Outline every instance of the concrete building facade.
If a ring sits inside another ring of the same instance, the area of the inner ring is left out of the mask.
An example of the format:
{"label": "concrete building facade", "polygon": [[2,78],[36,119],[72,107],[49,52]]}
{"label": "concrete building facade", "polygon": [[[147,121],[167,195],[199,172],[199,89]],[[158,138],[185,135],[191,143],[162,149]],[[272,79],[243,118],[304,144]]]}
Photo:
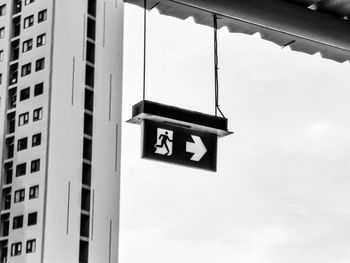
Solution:
{"label": "concrete building facade", "polygon": [[3,149],[1,153],[0,208],[0,263],[8,263],[103,262],[118,262],[119,196],[120,174],[120,138],[122,82],[123,23],[123,1],[117,0],[0,0],[0,143]]}

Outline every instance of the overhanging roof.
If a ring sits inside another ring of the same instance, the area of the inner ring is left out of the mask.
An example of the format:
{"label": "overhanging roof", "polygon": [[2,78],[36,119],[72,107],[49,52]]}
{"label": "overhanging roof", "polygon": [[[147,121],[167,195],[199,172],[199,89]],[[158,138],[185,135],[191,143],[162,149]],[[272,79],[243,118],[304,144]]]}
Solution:
{"label": "overhanging roof", "polygon": [[[192,17],[196,23],[209,26],[213,26],[213,15],[216,14],[218,18],[218,28],[226,26],[230,32],[242,33],[251,35],[258,32],[262,38],[275,43],[281,46],[289,46],[292,50],[299,51],[310,54],[320,53],[322,57],[334,60],[340,62],[350,60],[350,22],[348,19],[350,15],[350,0],[173,0],[147,0],[147,9],[157,8],[161,14],[183,19]],[[124,0],[125,2],[137,5],[143,7],[145,0]]]}

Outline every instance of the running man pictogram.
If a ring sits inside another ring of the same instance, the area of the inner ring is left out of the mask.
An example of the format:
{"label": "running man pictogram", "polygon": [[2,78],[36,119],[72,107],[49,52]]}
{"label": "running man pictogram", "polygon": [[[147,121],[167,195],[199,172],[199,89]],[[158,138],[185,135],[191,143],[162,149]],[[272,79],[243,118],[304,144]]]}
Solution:
{"label": "running man pictogram", "polygon": [[155,145],[155,149],[156,147],[155,153],[163,155],[168,155],[168,156],[172,155],[173,135],[173,131],[158,128],[157,133],[157,141]]}

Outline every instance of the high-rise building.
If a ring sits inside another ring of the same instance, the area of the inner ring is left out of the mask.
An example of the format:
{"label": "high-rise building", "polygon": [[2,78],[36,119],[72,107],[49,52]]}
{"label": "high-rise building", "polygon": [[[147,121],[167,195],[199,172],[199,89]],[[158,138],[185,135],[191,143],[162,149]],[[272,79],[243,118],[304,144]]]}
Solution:
{"label": "high-rise building", "polygon": [[123,10],[123,2],[119,0],[0,0],[0,142],[3,149],[1,153],[0,240],[0,263],[56,263],[118,262],[118,251],[120,159],[120,137],[122,82]]}

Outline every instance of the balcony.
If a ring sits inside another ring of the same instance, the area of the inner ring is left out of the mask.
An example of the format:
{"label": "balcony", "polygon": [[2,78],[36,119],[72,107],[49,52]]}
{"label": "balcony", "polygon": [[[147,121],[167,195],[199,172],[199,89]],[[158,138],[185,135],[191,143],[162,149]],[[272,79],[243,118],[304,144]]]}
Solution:
{"label": "balcony", "polygon": [[96,16],[96,4],[97,0],[89,0],[88,3],[88,14],[94,17]]}
{"label": "balcony", "polygon": [[94,77],[95,72],[94,68],[92,66],[86,65],[85,78],[85,84],[93,88],[94,86],[94,79],[95,75]]}
{"label": "balcony", "polygon": [[16,0],[14,1],[13,10],[13,15],[20,13],[22,9],[22,5],[21,0]]}
{"label": "balcony", "polygon": [[82,214],[81,213],[80,228],[80,235],[84,237],[89,238],[89,232],[90,224],[89,226],[90,217],[88,215]]}
{"label": "balcony", "polygon": [[81,206],[81,210],[84,211],[89,212],[90,210],[90,198],[91,198],[90,194],[90,190],[83,188],[82,187]]}
{"label": "balcony", "polygon": [[11,50],[10,61],[18,60],[19,58],[20,49],[19,42],[20,44],[19,39],[16,40],[11,42]]}
{"label": "balcony", "polygon": [[87,61],[93,64],[95,63],[95,44],[89,41],[87,41],[86,48],[86,61]]}
{"label": "balcony", "polygon": [[92,112],[93,112],[93,102],[94,96],[93,91],[87,88],[85,90],[85,101],[84,108],[89,111]]}
{"label": "balcony", "polygon": [[5,143],[6,145],[5,152],[5,156],[8,160],[9,159],[13,158],[14,154],[14,136],[12,136],[7,138],[6,139]]}
{"label": "balcony", "polygon": [[89,138],[84,137],[83,142],[83,159],[88,160],[86,161],[91,161],[92,157],[92,140]]}
{"label": "balcony", "polygon": [[14,109],[16,107],[17,95],[17,88],[11,88],[13,89],[9,89],[8,94],[8,109]]}
{"label": "balcony", "polygon": [[12,183],[13,173],[13,162],[9,162],[4,164],[4,176],[3,181],[4,179],[3,183],[4,185],[8,185]]}
{"label": "balcony", "polygon": [[18,63],[17,63],[10,65],[9,78],[9,85],[13,85],[17,83],[18,81]]}
{"label": "balcony", "polygon": [[21,17],[19,16],[13,19],[13,24],[11,37],[14,38],[20,35],[21,29]]}
{"label": "balcony", "polygon": [[13,119],[9,121],[8,132],[10,134],[14,133],[15,131],[15,119]]}
{"label": "balcony", "polygon": [[0,226],[1,226],[0,231],[0,236],[1,238],[6,237],[9,235],[10,219],[10,214],[4,214],[6,215],[1,215]]}
{"label": "balcony", "polygon": [[7,134],[11,134],[15,132],[16,121],[15,116],[15,112],[10,112],[7,116]]}
{"label": "balcony", "polygon": [[7,263],[8,249],[8,240],[4,240],[0,242],[0,263]]}
{"label": "balcony", "polygon": [[2,195],[4,198],[2,200],[1,206],[2,210],[9,210],[11,207],[11,188],[7,188],[3,190],[3,195]]}
{"label": "balcony", "polygon": [[92,115],[85,113],[84,116],[84,134],[89,135],[87,136],[92,136],[93,132],[93,119]]}
{"label": "balcony", "polygon": [[82,239],[80,240],[79,249],[79,262],[82,263],[87,263],[88,261],[89,248],[89,244],[88,241],[86,241]]}
{"label": "balcony", "polygon": [[90,164],[83,162],[82,179],[82,183],[85,187],[86,186],[90,187],[91,185],[91,164]]}
{"label": "balcony", "polygon": [[88,18],[87,21],[87,37],[92,40],[94,41],[96,37],[96,24],[94,20],[90,18]]}

